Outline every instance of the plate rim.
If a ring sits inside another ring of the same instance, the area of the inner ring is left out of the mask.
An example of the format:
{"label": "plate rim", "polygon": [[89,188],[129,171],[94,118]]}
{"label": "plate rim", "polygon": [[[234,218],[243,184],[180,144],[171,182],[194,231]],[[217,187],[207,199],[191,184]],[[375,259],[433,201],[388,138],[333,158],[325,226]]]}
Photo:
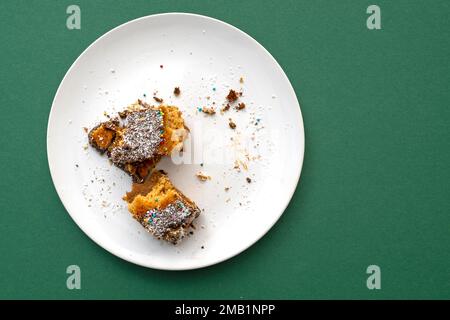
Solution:
{"label": "plate rim", "polygon": [[[82,230],[84,234],[96,244],[107,251],[111,254],[124,260],[140,266],[157,270],[179,271],[200,269],[215,265],[235,257],[248,249],[264,237],[274,226],[278,222],[290,203],[299,183],[304,160],[305,146],[305,134],[303,118],[300,103],[296,93],[289,79],[281,66],[268,50],[255,39],[244,31],[224,21],[211,17],[199,14],[184,12],[168,12],[164,13],[152,14],[133,19],[119,25],[104,33],[83,50],[71,65],[64,75],[57,89],[53,99],[48,118],[46,140],[47,158],[51,179],[57,194],[66,211],[78,227]],[[191,16],[211,21],[222,25],[239,33],[258,46],[272,61],[287,83],[294,96],[298,106],[295,112],[299,122],[299,131],[303,140],[300,152],[300,162],[296,174],[296,178],[289,196],[287,202],[283,204],[283,208],[268,227],[260,235],[236,252],[211,262],[201,263],[196,266],[167,267],[163,268],[159,266],[139,260],[133,256],[126,256],[121,250],[99,240],[94,233],[88,233],[83,225],[78,219],[76,214],[70,212],[62,194],[55,183],[56,168],[51,164],[51,151],[49,147],[50,131],[50,125],[52,121],[52,117],[56,99],[60,94],[61,89],[67,78],[78,62],[88,51],[92,47],[105,37],[117,30],[138,21],[163,16]]]}

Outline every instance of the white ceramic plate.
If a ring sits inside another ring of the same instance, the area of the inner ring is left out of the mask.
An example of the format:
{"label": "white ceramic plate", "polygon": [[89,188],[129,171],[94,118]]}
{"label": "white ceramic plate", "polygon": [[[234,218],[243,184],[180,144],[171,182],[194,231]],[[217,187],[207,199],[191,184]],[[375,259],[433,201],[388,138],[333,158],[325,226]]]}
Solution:
{"label": "white ceramic plate", "polygon": [[[47,137],[48,160],[53,181],[61,201],[75,222],[94,241],[113,254],[136,264],[157,269],[178,270],[204,267],[223,261],[240,253],[261,238],[277,221],[290,201],[299,180],[304,152],[304,133],[300,108],[294,91],[284,72],[274,59],[260,44],[243,32],[228,24],[208,17],[182,13],[169,13],[144,17],[124,24],[103,35],[84,51],[67,72],[56,93],[49,117]],[[98,121],[105,120],[104,111],[111,114],[122,109],[139,98],[152,102],[154,92],[167,103],[179,106],[191,131],[183,163],[170,158],[164,159],[158,167],[167,171],[173,183],[204,210],[197,221],[194,234],[175,246],[154,239],[129,214],[121,198],[131,185],[131,178],[109,163],[106,158],[87,145],[87,137],[83,127],[92,128]],[[239,111],[232,109],[223,114],[219,112],[212,116],[198,112],[198,107],[211,106],[219,110],[230,88],[243,91],[243,96],[239,99],[246,104],[246,109]],[[195,175],[199,170],[210,176],[212,180],[200,182]],[[227,125],[230,117],[238,125],[234,131]],[[181,87],[181,95],[174,98],[173,91],[175,86]]]}

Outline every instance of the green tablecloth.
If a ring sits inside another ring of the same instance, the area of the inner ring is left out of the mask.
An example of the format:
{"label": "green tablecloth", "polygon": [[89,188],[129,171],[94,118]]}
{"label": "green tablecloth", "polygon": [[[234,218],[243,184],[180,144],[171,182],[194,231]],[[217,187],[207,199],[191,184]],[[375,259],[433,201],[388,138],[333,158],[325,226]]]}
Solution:
{"label": "green tablecloth", "polygon": [[[367,7],[374,1],[238,1],[234,0],[220,1],[2,1],[0,5],[1,63],[1,144],[0,298],[245,298],[450,298],[450,62],[450,1],[375,1],[382,11],[382,30],[367,30]],[[116,258],[94,243],[80,230],[63,208],[51,181],[46,156],[46,132],[48,115],[56,89],[70,65],[89,44],[112,28],[136,17],[170,11],[199,13],[223,20],[245,31],[267,48],[283,67],[298,95],[304,119],[306,138],[306,153],[300,184],[287,210],[272,230],[253,247],[231,260],[209,268],[185,272],[166,272],[142,268]],[[66,267],[72,264],[80,265],[82,272],[82,290],[66,289]],[[81,30],[67,30],[66,25],[66,7],[71,4],[79,4],[82,14]],[[382,290],[369,290],[366,286],[366,267],[372,263],[381,267]]]}

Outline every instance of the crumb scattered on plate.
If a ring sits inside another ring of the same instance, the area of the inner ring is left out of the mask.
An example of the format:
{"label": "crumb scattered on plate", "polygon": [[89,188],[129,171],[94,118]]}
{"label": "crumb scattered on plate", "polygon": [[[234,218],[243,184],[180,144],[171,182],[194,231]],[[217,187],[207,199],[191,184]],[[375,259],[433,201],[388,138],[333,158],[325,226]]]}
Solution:
{"label": "crumb scattered on plate", "polygon": [[198,172],[196,175],[197,177],[200,181],[204,181],[211,180],[211,177],[207,175],[202,172]]}
{"label": "crumb scattered on plate", "polygon": [[234,130],[236,127],[236,125],[230,117],[229,122],[229,127]]}
{"label": "crumb scattered on plate", "polygon": [[237,111],[238,110],[241,110],[245,108],[246,107],[245,103],[242,102],[240,103],[235,107]]}
{"label": "crumb scattered on plate", "polygon": [[229,110],[230,109],[230,105],[228,104],[226,104],[221,110],[222,113]]}
{"label": "crumb scattered on plate", "polygon": [[238,98],[239,97],[236,91],[232,89],[231,89],[228,94],[226,98],[229,102],[235,102]]}
{"label": "crumb scattered on plate", "polygon": [[217,112],[213,109],[215,108],[209,107],[205,107],[201,108],[201,111],[206,114],[211,115],[213,115]]}

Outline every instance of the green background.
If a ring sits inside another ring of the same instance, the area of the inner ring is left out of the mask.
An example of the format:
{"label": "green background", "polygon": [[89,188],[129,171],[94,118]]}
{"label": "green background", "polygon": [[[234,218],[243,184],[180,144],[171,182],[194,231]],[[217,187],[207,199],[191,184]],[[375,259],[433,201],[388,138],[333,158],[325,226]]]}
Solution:
{"label": "green background", "polygon": [[[242,298],[301,298],[369,298],[450,298],[450,129],[450,63],[450,1],[376,1],[382,11],[382,30],[371,31],[366,28],[366,8],[375,1],[238,1],[233,0],[219,1],[10,1],[2,0],[0,4],[1,118],[2,122],[0,170],[1,174],[0,225],[0,298],[165,298],[169,299]],[[56,89],[71,64],[90,43],[112,28],[137,17],[171,11],[199,13],[223,20],[245,31],[267,48],[283,67],[299,97],[305,124],[306,150],[301,180],[289,207],[274,228],[253,247],[229,261],[204,269],[185,272],[169,272],[141,268],[115,257],[91,241],[75,224],[62,206],[51,181],[46,156],[46,134],[48,115]],[[380,265],[382,275],[382,290],[368,290],[366,286],[366,267],[372,264]],[[82,271],[82,289],[70,291],[66,287],[66,266],[78,264]],[[81,30],[67,30],[65,9],[71,4],[79,4],[82,13]]]}

